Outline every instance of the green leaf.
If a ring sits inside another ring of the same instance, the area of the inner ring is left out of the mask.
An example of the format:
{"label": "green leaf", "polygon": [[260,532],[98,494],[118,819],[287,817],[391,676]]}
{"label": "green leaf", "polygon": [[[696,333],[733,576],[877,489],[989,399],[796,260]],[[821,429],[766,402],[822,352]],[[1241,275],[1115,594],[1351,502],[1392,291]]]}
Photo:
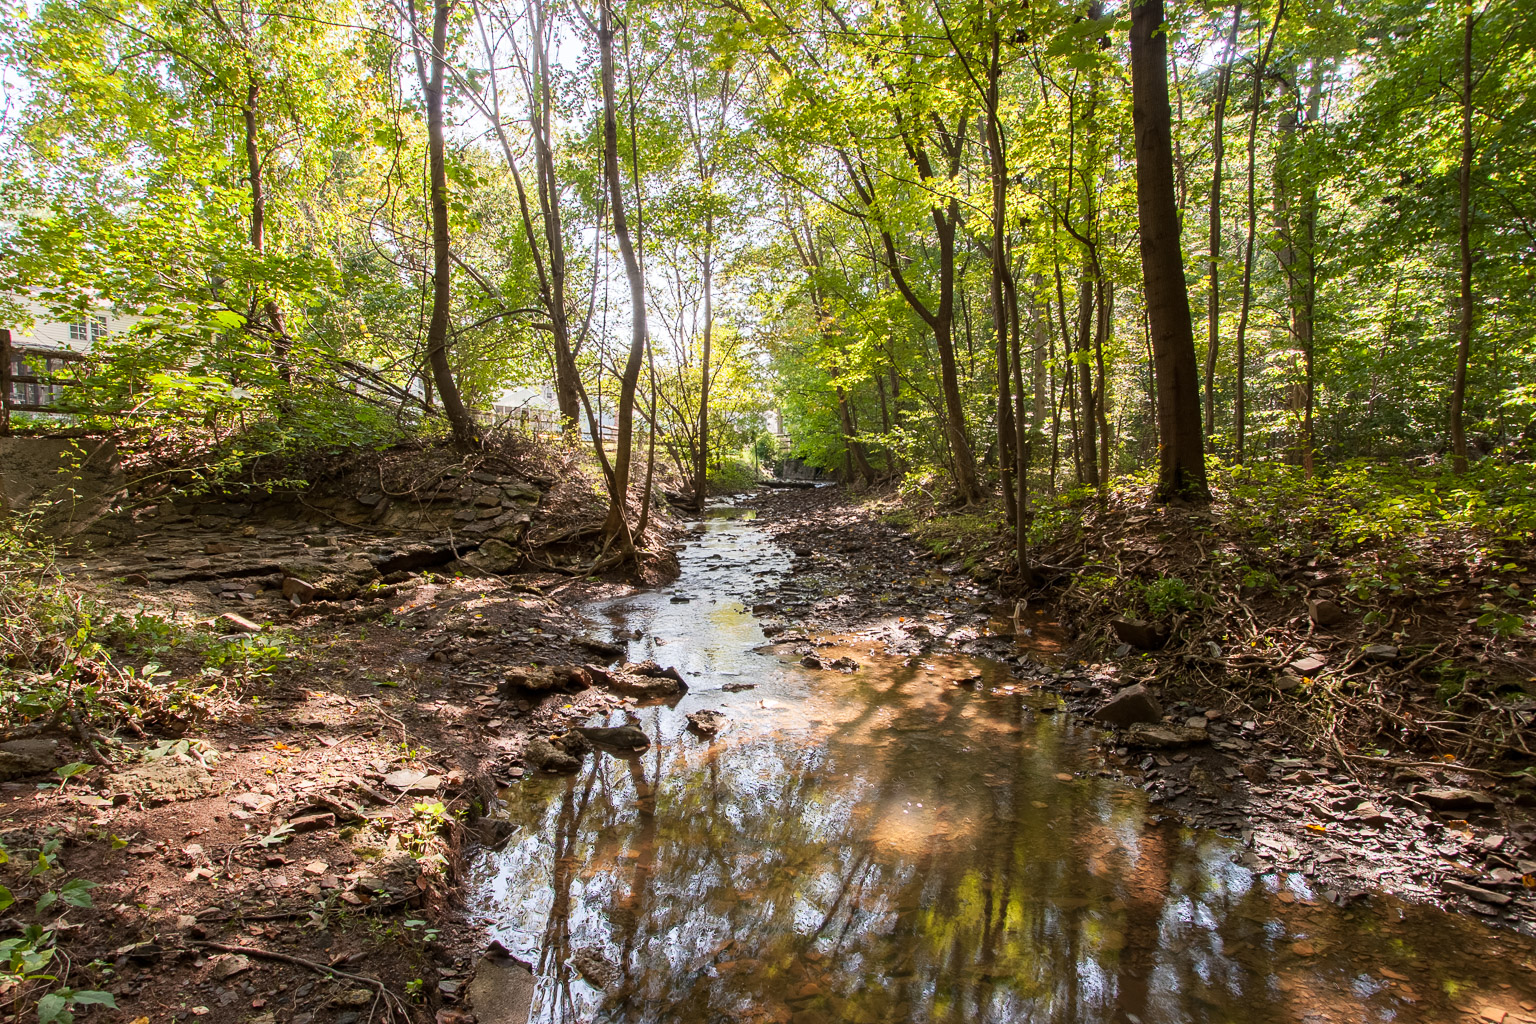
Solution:
{"label": "green leaf", "polygon": [[3,885],[0,885],[0,911],[4,911],[14,904],[15,900],[11,891]]}
{"label": "green leaf", "polygon": [[69,997],[69,1001],[73,1006],[92,1005],[100,1005],[116,1009],[115,999],[112,993],[98,990],[77,990]]}
{"label": "green leaf", "polygon": [[246,321],[245,317],[238,313],[228,310],[217,310],[210,313],[210,320],[220,326],[228,328],[238,328],[244,325]]}
{"label": "green leaf", "polygon": [[58,992],[54,992],[44,996],[38,1001],[37,1010],[39,1024],[53,1024],[57,1022],[61,1024],[71,1024],[73,1016],[67,1009],[66,997]]}
{"label": "green leaf", "polygon": [[88,763],[82,762],[74,762],[55,768],[55,773],[66,780],[91,770],[94,766]]}
{"label": "green leaf", "polygon": [[59,891],[59,898],[69,905],[77,907],[91,907],[93,903],[90,890],[97,887],[98,883],[83,879],[72,879],[61,887]]}

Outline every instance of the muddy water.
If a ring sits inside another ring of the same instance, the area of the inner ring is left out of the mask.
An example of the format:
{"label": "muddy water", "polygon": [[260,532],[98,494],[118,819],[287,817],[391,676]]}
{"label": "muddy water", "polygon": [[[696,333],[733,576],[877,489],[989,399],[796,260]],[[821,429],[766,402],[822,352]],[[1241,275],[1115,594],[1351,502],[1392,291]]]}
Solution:
{"label": "muddy water", "polygon": [[[1255,875],[1234,863],[1235,841],[1155,821],[1137,790],[1107,777],[1092,731],[994,664],[954,657],[902,660],[858,648],[830,650],[859,660],[857,673],[813,671],[771,648],[744,603],[755,574],[782,575],[788,559],[748,522],[715,517],[682,556],[683,575],[673,587],[596,607],[595,617],[640,634],[630,653],[682,668],[692,689],[677,706],[632,711],[654,744],[638,756],[595,755],[575,777],[532,778],[506,793],[518,833],[479,865],[479,904],[492,933],[539,976],[535,1020],[554,1022],[1125,1022],[1416,1021],[1536,1019],[1535,955],[1527,943],[1469,920],[1377,898],[1341,910],[1309,890],[1302,876]],[[623,970],[605,992],[567,962],[579,951],[595,951]],[[713,741],[688,733],[683,715],[703,707],[725,711],[732,725]]]}

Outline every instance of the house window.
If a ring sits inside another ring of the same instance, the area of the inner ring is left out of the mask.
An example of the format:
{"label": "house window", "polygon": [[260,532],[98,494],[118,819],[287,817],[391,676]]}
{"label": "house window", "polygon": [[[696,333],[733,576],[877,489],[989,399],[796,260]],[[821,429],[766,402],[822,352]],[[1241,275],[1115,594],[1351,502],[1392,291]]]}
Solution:
{"label": "house window", "polygon": [[93,317],[88,320],[83,319],[69,324],[69,338],[72,343],[76,342],[90,344],[98,342],[108,334],[107,322],[104,317]]}

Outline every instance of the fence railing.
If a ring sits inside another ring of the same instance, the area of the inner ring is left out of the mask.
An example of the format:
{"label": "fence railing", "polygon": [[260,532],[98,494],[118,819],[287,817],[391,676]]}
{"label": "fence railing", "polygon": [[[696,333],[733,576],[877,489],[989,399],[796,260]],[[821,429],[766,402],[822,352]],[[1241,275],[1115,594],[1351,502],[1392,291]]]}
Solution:
{"label": "fence railing", "polygon": [[55,372],[64,369],[65,364],[83,361],[85,357],[79,353],[64,350],[14,345],[10,329],[0,328],[0,437],[11,434],[11,412],[48,412],[59,397],[61,388],[76,385],[79,381],[66,377],[53,376]]}

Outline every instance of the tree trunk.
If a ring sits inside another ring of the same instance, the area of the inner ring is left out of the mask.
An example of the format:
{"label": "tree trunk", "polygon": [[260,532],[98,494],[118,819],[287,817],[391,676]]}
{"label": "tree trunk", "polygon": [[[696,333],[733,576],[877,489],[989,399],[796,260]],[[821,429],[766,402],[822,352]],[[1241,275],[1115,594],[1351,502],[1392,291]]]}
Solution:
{"label": "tree trunk", "polygon": [[1240,1],[1235,7],[1223,65],[1219,74],[1214,104],[1213,151],[1213,174],[1209,207],[1208,304],[1207,310],[1208,332],[1204,371],[1204,431],[1208,438],[1214,435],[1214,375],[1220,345],[1219,330],[1220,297],[1219,286],[1219,258],[1221,243],[1221,193],[1225,145],[1223,129],[1226,103],[1229,92],[1235,51],[1243,7]]}
{"label": "tree trunk", "polygon": [[713,323],[712,296],[713,273],[712,246],[714,227],[713,210],[707,216],[703,264],[704,316],[702,343],[700,404],[697,433],[697,452],[694,501],[696,511],[702,512],[707,498],[707,460],[709,448],[709,402]]}
{"label": "tree trunk", "polygon": [[1079,461],[1084,482],[1095,487],[1100,485],[1097,435],[1098,415],[1095,407],[1094,376],[1090,360],[1093,346],[1095,305],[1094,301],[1095,281],[1094,270],[1091,258],[1085,258],[1079,285],[1078,316],[1075,369],[1077,373],[1079,403],[1081,411],[1078,423]]}
{"label": "tree trunk", "polygon": [[1104,349],[1111,337],[1113,325],[1113,284],[1101,278],[1098,282],[1098,315],[1094,343],[1094,356],[1096,367],[1096,380],[1094,402],[1098,431],[1098,482],[1106,488],[1110,480],[1110,438],[1107,416],[1107,388],[1104,355]]}
{"label": "tree trunk", "polygon": [[443,93],[446,64],[446,43],[450,0],[436,0],[433,7],[430,74],[418,53],[417,68],[427,107],[431,222],[433,247],[433,297],[427,336],[428,358],[437,392],[457,445],[462,450],[471,450],[479,445],[479,431],[463,401],[448,358],[447,343],[451,297],[450,288],[450,243],[447,196]]}
{"label": "tree trunk", "polygon": [[1163,0],[1133,1],[1130,40],[1137,179],[1137,199],[1141,256],[1158,394],[1159,466],[1158,499],[1209,500],[1200,417],[1199,380],[1185,279],[1173,175]]}
{"label": "tree trunk", "polygon": [[[244,142],[248,165],[252,207],[250,222],[250,242],[256,254],[265,254],[266,200],[262,161],[260,152],[258,119],[261,82],[253,75],[248,83],[246,103],[242,109],[244,125]],[[287,387],[293,384],[293,372],[290,359],[291,341],[280,306],[274,298],[267,297],[262,304],[262,310],[272,333],[272,342],[276,366],[281,380]],[[248,329],[258,322],[253,309],[248,319]],[[253,308],[257,289],[253,289]]]}
{"label": "tree trunk", "polygon": [[1252,278],[1255,250],[1256,228],[1256,148],[1258,123],[1263,104],[1263,83],[1265,71],[1285,9],[1285,0],[1279,0],[1274,21],[1255,65],[1251,113],[1247,142],[1247,216],[1240,316],[1236,335],[1235,438],[1235,461],[1240,465],[1245,459],[1246,410],[1246,337],[1252,302]]}
{"label": "tree trunk", "polygon": [[569,314],[566,307],[568,272],[559,199],[560,194],[553,151],[552,110],[553,105],[549,56],[550,35],[545,4],[537,0],[531,6],[534,19],[534,105],[530,112],[535,146],[539,200],[550,267],[547,304],[552,326],[552,340],[555,352],[555,392],[564,434],[574,443],[579,437],[579,422],[582,411],[580,399],[581,385],[570,336]]}
{"label": "tree trunk", "polygon": [[630,470],[635,396],[648,333],[643,276],[629,232],[619,166],[615,78],[610,0],[601,0],[598,32],[601,84],[603,96],[604,172],[609,193],[614,235],[618,242],[630,292],[632,329],[630,349],[621,379],[617,411],[613,482],[610,491],[610,504],[604,527],[605,541],[619,543],[624,551],[633,552],[633,538],[628,535],[626,504]]}
{"label": "tree trunk", "polygon": [[[1016,454],[1018,427],[1013,408],[1011,380],[1010,332],[1013,338],[1012,355],[1016,361],[1018,350],[1017,302],[1007,302],[1013,287],[1008,261],[1007,199],[1008,171],[1001,119],[999,113],[1001,63],[1000,58],[1000,33],[995,27],[991,35],[987,66],[986,129],[992,199],[991,279],[990,285],[996,343],[997,397],[997,426],[1000,478],[1007,521],[1018,526],[1021,512],[1012,477],[1022,471]],[[1018,551],[1019,565],[1024,564],[1024,552]]]}
{"label": "tree trunk", "polygon": [[1463,418],[1467,384],[1467,375],[1474,320],[1473,295],[1473,258],[1470,239],[1471,225],[1471,175],[1474,153],[1472,126],[1473,46],[1476,18],[1469,9],[1464,18],[1461,79],[1461,157],[1459,171],[1458,215],[1460,262],[1459,320],[1455,371],[1450,408],[1450,433],[1454,473],[1464,474],[1469,463]]}

